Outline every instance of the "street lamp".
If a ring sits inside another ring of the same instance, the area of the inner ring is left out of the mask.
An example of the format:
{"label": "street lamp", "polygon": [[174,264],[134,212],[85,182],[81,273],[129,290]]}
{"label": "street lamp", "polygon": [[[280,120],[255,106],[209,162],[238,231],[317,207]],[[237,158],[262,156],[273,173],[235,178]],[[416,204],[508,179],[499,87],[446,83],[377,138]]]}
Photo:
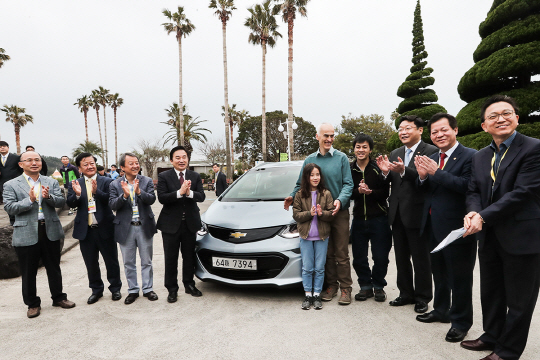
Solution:
{"label": "street lamp", "polygon": [[[285,139],[288,139],[289,127],[289,123],[290,122],[286,121],[287,128],[286,131],[284,131],[285,129],[282,122],[279,126],[278,128],[278,131],[283,133]],[[288,160],[291,161],[291,150],[289,141],[287,141],[288,145]],[[293,131],[299,128],[298,127],[298,126],[294,120],[292,121],[294,121],[291,126]]]}

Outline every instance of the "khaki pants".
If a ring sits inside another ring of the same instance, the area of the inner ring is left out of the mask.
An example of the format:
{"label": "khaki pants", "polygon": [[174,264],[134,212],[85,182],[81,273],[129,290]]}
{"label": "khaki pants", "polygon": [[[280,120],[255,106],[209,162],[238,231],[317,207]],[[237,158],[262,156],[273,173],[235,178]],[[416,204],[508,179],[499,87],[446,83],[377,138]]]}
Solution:
{"label": "khaki pants", "polygon": [[349,244],[349,209],[341,210],[334,216],[334,220],[331,224],[331,228],[328,246],[325,274],[326,278],[326,282],[328,286],[341,287],[341,289],[350,289],[352,286],[351,269],[348,246]]}

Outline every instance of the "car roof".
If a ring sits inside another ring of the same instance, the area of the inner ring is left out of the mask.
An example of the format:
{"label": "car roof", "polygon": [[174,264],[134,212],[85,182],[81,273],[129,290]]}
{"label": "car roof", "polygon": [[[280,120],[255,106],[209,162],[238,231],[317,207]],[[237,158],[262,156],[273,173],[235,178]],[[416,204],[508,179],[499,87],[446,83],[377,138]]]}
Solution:
{"label": "car roof", "polygon": [[303,162],[304,161],[286,161],[282,162],[267,162],[260,164],[253,168],[253,169],[264,168],[268,168],[289,167],[297,167],[302,166]]}

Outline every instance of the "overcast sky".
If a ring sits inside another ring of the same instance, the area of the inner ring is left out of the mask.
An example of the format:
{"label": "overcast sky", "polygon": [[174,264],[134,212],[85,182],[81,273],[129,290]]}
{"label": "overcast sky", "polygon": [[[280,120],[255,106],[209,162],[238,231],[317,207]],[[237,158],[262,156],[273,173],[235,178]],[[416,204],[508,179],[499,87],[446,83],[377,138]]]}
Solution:
{"label": "overcast sky", "polygon": [[[167,120],[165,109],[178,100],[178,47],[174,34],[167,35],[161,24],[167,21],[161,12],[165,7],[174,12],[180,4],[197,29],[183,41],[183,98],[190,114],[209,121],[202,124],[212,131],[211,139],[225,138],[221,107],[224,103],[221,23],[208,6],[209,0],[158,1],[128,0],[1,0],[0,45],[11,58],[0,70],[0,106],[13,104],[26,109],[35,121],[21,130],[21,147],[32,143],[41,154],[52,156],[71,155],[72,149],[85,139],[83,115],[73,103],[99,86],[118,92],[125,102],[118,112],[118,153],[132,150],[140,139],[160,139],[169,128],[159,122]],[[331,1],[313,0],[308,5],[308,18],[298,17],[294,28],[294,113],[316,125],[323,122],[339,124],[342,115],[381,114],[387,119],[402,99],[396,96],[397,89],[410,72],[412,53],[412,27],[416,0],[337,0]],[[457,93],[457,86],[462,76],[473,64],[472,55],[479,43],[478,27],[491,6],[493,0],[423,0],[421,4],[428,65],[434,69],[435,84],[432,88],[438,93],[439,103],[454,115],[465,105]],[[261,115],[261,48],[248,43],[249,30],[243,25],[254,0],[235,0],[236,8],[227,26],[229,102],[256,115]],[[267,111],[281,110],[287,113],[287,28],[280,18],[278,22],[283,36],[267,54]],[[110,164],[114,161],[113,110],[107,107],[107,131]],[[15,151],[15,136],[12,124],[0,121],[0,137],[10,144],[10,151]],[[88,114],[90,140],[99,141],[95,111]],[[103,113],[100,109],[100,119],[103,127]]]}

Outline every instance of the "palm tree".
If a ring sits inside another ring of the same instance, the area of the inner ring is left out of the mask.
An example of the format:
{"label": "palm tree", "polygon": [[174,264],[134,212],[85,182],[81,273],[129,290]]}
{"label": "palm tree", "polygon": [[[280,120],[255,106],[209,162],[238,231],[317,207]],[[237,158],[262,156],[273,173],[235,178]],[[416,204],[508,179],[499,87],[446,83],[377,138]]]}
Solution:
{"label": "palm tree", "polygon": [[100,98],[101,96],[98,90],[92,90],[92,92],[90,96],[91,98],[91,105],[96,111],[97,118],[98,128],[100,139],[100,146],[102,155],[102,159],[104,159],[103,148],[103,144],[102,135],[99,117],[100,102]]}
{"label": "palm tree", "polygon": [[72,105],[77,105],[77,106],[80,110],[80,112],[84,114],[85,123],[86,139],[87,143],[88,141],[88,132],[87,115],[89,110],[93,105],[93,104],[90,98],[86,95],[85,95],[80,98],[77,99],[77,102]]}
{"label": "palm tree", "polygon": [[262,5],[258,4],[247,10],[250,12],[251,16],[247,18],[245,24],[251,31],[251,32],[247,41],[255,45],[261,45],[262,49],[262,143],[263,161],[267,161],[266,134],[266,94],[265,90],[266,70],[266,45],[274,48],[277,38],[283,36],[277,31],[278,25],[270,7],[271,0],[267,0]]}
{"label": "palm tree", "polygon": [[[182,46],[181,39],[186,37],[196,28],[184,14],[184,8],[179,6],[177,12],[172,14],[168,9],[164,9],[162,12],[172,23],[162,23],[168,35],[173,32],[176,33],[176,37],[178,42],[179,52],[179,90],[180,118],[178,130],[183,127],[184,122],[183,109],[182,77]],[[180,137],[178,140],[178,145],[184,145],[184,137],[182,132],[178,131],[180,133]]]}
{"label": "palm tree", "polygon": [[80,154],[84,152],[86,152],[101,157],[103,163],[103,156],[102,158],[103,150],[96,142],[88,141],[88,140],[84,142],[79,144],[77,148],[72,149],[72,154],[73,158],[75,158]]}
{"label": "palm tree", "polygon": [[5,55],[5,50],[2,48],[0,48],[0,68],[4,65],[4,61],[10,60],[10,56],[6,54]]}
{"label": "palm tree", "polygon": [[111,95],[109,101],[110,99],[110,105],[114,112],[114,119],[115,139],[115,161],[118,161],[117,142],[117,118],[116,116],[117,112],[117,108],[121,106],[123,103],[123,98],[120,98],[118,93],[114,93],[116,94]]}
{"label": "palm tree", "polygon": [[4,108],[0,109],[2,111],[6,113],[6,121],[10,122],[14,125],[16,144],[17,154],[21,154],[20,139],[20,129],[24,126],[29,122],[33,123],[33,116],[25,113],[27,109],[21,108],[15,105],[7,106],[9,105],[4,105]]}
{"label": "palm tree", "polygon": [[[184,137],[184,145],[188,151],[193,152],[193,147],[190,140],[198,141],[204,143],[208,140],[204,132],[212,133],[209,129],[200,127],[200,124],[208,120],[198,120],[199,117],[194,118],[187,113],[186,106],[184,105],[183,114],[184,112],[184,129],[183,133]],[[180,109],[177,103],[173,103],[169,108],[165,110],[169,119],[162,123],[170,126],[171,128],[165,135],[164,143],[170,142],[174,144],[178,140],[181,135],[178,130],[179,129]]]}
{"label": "palm tree", "polygon": [[292,92],[293,72],[293,33],[294,21],[296,17],[296,10],[303,16],[307,16],[306,4],[311,0],[273,0],[279,4],[274,7],[274,14],[281,12],[282,14],[283,21],[288,24],[288,87],[288,135],[289,147],[291,150],[291,157],[294,150],[293,141],[293,131],[292,127],[293,121],[293,96]]}
{"label": "palm tree", "polygon": [[104,150],[105,154],[104,163],[105,168],[108,168],[108,147],[107,138],[106,115],[106,106],[109,105],[110,93],[110,91],[101,86],[99,86],[97,90],[99,94],[99,95],[98,99],[100,104],[103,108],[104,122],[104,128],[105,146]]}
{"label": "palm tree", "polygon": [[[236,109],[236,103],[231,106],[229,104],[229,122],[230,134],[231,150],[231,154],[235,155],[234,154],[234,140],[233,133],[235,124],[239,128],[244,120],[249,116],[249,111],[244,110],[238,111]],[[225,107],[223,105],[221,110],[225,111]],[[221,116],[225,116],[225,113],[222,113]]]}
{"label": "palm tree", "polygon": [[208,8],[216,9],[215,13],[222,22],[223,42],[223,51],[224,73],[224,91],[225,121],[226,142],[227,154],[227,178],[232,179],[233,170],[231,160],[235,160],[231,157],[229,139],[230,133],[228,101],[228,89],[227,66],[226,43],[226,24],[232,14],[232,10],[236,9],[233,0],[211,0]]}

